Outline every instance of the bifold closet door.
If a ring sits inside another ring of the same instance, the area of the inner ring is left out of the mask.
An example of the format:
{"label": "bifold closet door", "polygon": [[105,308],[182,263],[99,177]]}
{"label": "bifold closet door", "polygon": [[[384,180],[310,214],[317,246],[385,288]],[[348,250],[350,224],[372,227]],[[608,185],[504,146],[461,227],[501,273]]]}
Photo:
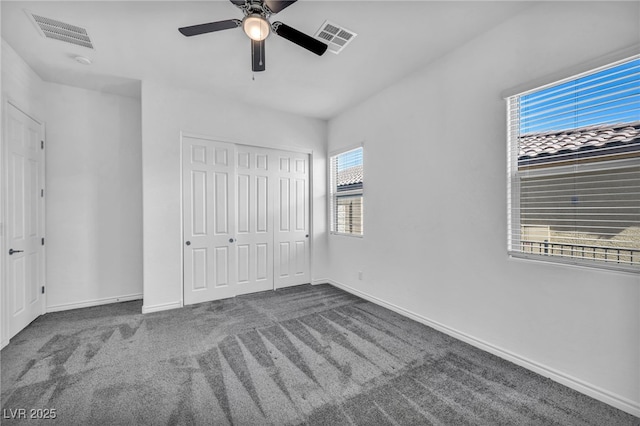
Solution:
{"label": "bifold closet door", "polygon": [[183,168],[184,304],[192,304],[309,282],[309,224],[308,155],[194,138],[183,137]]}
{"label": "bifold closet door", "polygon": [[236,211],[236,239],[235,248],[237,256],[237,288],[236,295],[273,289],[273,201],[272,197],[273,173],[273,151],[254,147],[236,145],[236,192],[237,196]]}
{"label": "bifold closet door", "polygon": [[183,192],[184,304],[190,304],[236,296],[237,288],[237,256],[234,248],[236,232],[235,207],[235,145],[231,144],[193,138],[183,138]]}
{"label": "bifold closet door", "polygon": [[310,282],[309,205],[309,156],[305,154],[281,151],[276,151],[277,178],[275,194],[275,204],[274,263],[274,272],[275,288],[279,288],[308,283]]}

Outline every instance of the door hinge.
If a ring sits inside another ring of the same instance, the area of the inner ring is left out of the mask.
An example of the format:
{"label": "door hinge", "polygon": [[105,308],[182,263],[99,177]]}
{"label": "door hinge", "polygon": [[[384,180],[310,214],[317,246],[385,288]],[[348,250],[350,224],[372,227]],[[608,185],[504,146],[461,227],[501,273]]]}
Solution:
{"label": "door hinge", "polygon": [[45,141],[41,140],[41,149],[44,149],[44,142]]}
{"label": "door hinge", "polygon": [[44,197],[44,189],[41,189],[41,197]]}
{"label": "door hinge", "polygon": [[45,288],[43,285],[41,288],[41,293],[44,294],[45,292]]}
{"label": "door hinge", "polygon": [[42,238],[41,241],[41,245],[43,245],[44,247],[45,243],[45,238]]}

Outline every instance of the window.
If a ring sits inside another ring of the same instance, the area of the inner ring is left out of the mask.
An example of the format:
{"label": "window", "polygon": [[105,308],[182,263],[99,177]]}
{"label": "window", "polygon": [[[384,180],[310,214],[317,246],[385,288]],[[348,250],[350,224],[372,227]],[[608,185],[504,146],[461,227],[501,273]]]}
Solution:
{"label": "window", "polygon": [[623,270],[640,271],[640,58],[636,57],[551,85],[508,98],[508,251],[513,256]]}
{"label": "window", "polygon": [[359,147],[330,157],[330,201],[331,232],[340,234],[355,235],[363,235],[363,148]]}

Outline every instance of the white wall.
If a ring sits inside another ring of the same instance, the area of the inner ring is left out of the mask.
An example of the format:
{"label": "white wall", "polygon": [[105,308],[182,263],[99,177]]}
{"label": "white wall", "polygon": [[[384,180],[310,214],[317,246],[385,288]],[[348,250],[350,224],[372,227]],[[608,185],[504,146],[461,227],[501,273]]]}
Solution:
{"label": "white wall", "polygon": [[[180,131],[212,137],[218,140],[267,147],[313,150],[312,196],[313,200],[313,227],[312,238],[314,254],[312,264],[317,265],[322,263],[326,239],[325,229],[326,225],[325,183],[326,175],[326,122],[251,106],[231,100],[220,99],[211,94],[192,92],[164,86],[158,83],[144,81],[142,88],[144,254],[144,301],[143,312],[148,312],[182,306],[182,253],[181,220]],[[318,276],[317,270],[312,270],[312,276]]]}
{"label": "white wall", "polygon": [[47,271],[47,310],[51,311],[138,298],[142,298],[142,236],[141,105],[138,99],[46,82],[46,185]]}
{"label": "white wall", "polygon": [[3,38],[1,44],[1,71],[2,95],[5,99],[9,99],[26,112],[42,120],[44,114],[43,91],[44,83],[41,79]]}
{"label": "white wall", "polygon": [[[638,2],[542,2],[440,59],[329,122],[329,152],[365,140],[365,235],[363,239],[340,236],[329,236],[327,266],[329,279],[351,290],[397,307],[456,335],[632,413],[640,416],[640,276],[508,259],[506,251],[506,114],[501,92],[640,42]],[[363,270],[364,280],[358,281],[358,271]]]}

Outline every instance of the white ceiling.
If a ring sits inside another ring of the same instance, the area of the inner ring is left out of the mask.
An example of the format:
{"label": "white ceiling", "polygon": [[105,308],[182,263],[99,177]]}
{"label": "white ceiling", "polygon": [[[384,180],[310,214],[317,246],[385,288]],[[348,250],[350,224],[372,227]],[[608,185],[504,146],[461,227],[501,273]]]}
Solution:
{"label": "white ceiling", "polygon": [[[250,41],[240,28],[187,38],[177,31],[178,27],[242,17],[242,12],[227,0],[204,1],[81,1],[61,2],[1,1],[2,36],[44,81],[139,96],[138,81],[151,80],[177,87],[207,92],[218,97],[231,97],[245,102],[318,118],[327,119],[354,105],[527,7],[527,3],[516,1],[481,2],[439,1],[339,1],[302,0],[272,17],[312,36],[323,22],[328,19],[357,33],[356,39],[339,55],[328,52],[319,57],[276,35],[270,35],[266,43],[266,72],[252,74],[250,62]],[[39,15],[86,28],[95,46],[93,50],[42,37],[27,16],[25,9]],[[89,66],[79,64],[73,58],[79,55],[89,57],[93,63]]]}

